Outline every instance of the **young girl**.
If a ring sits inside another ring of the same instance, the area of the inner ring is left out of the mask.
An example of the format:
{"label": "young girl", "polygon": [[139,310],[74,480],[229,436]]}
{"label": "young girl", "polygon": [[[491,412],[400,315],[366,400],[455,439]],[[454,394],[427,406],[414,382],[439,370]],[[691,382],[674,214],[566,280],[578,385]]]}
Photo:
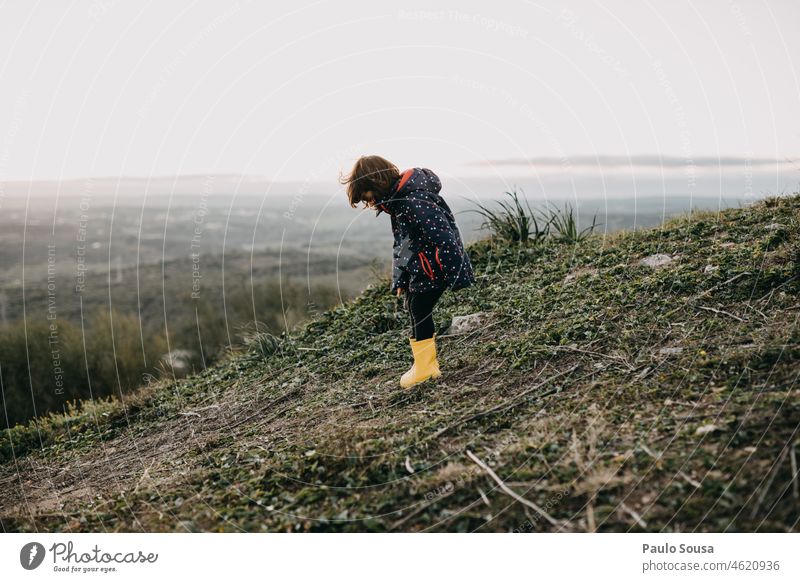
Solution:
{"label": "young girl", "polygon": [[400,385],[406,388],[441,375],[437,358],[434,333],[433,308],[445,289],[457,290],[472,285],[475,281],[470,261],[466,253],[451,210],[440,194],[441,182],[431,170],[416,168],[407,170],[401,174],[396,166],[380,156],[365,156],[358,160],[349,176],[343,178],[342,183],[347,185],[347,195],[352,208],[361,203],[376,209],[376,217],[385,211],[390,217],[394,237],[393,254],[393,268],[391,292],[399,297],[405,293],[405,303],[410,315],[412,336],[410,341],[414,362],[412,366],[400,379]]}

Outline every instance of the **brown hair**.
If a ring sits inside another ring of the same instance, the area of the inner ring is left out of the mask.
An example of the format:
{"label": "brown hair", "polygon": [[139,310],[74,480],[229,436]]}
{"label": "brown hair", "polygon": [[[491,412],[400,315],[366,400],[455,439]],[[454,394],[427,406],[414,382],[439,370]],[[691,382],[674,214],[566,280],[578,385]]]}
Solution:
{"label": "brown hair", "polygon": [[364,197],[365,193],[371,191],[376,198],[381,198],[388,194],[393,183],[400,178],[400,173],[397,167],[387,160],[379,156],[363,156],[358,159],[349,175],[340,177],[340,183],[347,186],[347,194],[350,205],[355,208],[360,202],[367,202]]}

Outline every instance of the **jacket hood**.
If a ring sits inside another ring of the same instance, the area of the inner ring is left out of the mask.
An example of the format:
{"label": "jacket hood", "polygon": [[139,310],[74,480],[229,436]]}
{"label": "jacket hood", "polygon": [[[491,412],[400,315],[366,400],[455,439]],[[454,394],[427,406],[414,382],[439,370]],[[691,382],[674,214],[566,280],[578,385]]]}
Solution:
{"label": "jacket hood", "polygon": [[405,171],[392,187],[390,193],[375,203],[376,211],[376,217],[382,212],[386,211],[383,205],[396,197],[405,195],[409,192],[416,190],[427,190],[438,194],[442,187],[441,182],[437,175],[431,170],[424,168],[413,168]]}

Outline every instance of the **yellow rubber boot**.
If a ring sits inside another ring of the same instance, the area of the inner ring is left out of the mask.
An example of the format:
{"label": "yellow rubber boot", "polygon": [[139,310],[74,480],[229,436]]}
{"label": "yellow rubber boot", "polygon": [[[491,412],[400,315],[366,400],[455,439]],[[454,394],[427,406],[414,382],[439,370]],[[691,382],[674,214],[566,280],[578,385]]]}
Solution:
{"label": "yellow rubber boot", "polygon": [[401,377],[400,382],[401,387],[408,388],[417,384],[433,378],[438,378],[441,374],[437,358],[435,340],[435,336],[428,339],[419,341],[409,338],[414,359],[414,363],[410,369]]}

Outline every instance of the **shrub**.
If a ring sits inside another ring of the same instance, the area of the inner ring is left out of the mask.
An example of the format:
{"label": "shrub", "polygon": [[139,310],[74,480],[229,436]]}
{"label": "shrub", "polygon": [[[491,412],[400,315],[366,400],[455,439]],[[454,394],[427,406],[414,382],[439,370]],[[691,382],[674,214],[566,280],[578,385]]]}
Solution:
{"label": "shrub", "polygon": [[509,242],[522,244],[531,243],[537,244],[548,236],[551,219],[540,224],[529,204],[525,200],[525,207],[520,201],[516,189],[505,193],[511,201],[500,200],[497,204],[501,207],[495,210],[480,204],[476,204],[478,208],[474,210],[485,219],[480,227],[490,229],[493,236]]}
{"label": "shrub", "polygon": [[279,354],[282,352],[284,345],[283,339],[268,332],[257,332],[250,335],[244,336],[243,341],[246,348],[251,354],[261,359],[266,359],[275,354]]}
{"label": "shrub", "polygon": [[561,242],[569,244],[574,244],[582,241],[592,234],[597,225],[596,221],[597,215],[593,216],[591,225],[583,230],[579,230],[578,221],[573,207],[565,203],[563,211],[555,206],[550,211],[550,220],[556,233],[556,238]]}
{"label": "shrub", "polygon": [[523,205],[516,190],[505,193],[511,201],[502,200],[497,202],[499,208],[493,209],[478,203],[475,211],[485,219],[480,227],[491,230],[492,236],[508,242],[522,244],[543,242],[550,234],[558,241],[570,244],[579,243],[592,234],[598,224],[594,215],[590,226],[581,230],[579,229],[577,216],[573,207],[565,203],[563,210],[555,206],[539,213],[540,217],[537,219],[536,213],[527,202]]}

